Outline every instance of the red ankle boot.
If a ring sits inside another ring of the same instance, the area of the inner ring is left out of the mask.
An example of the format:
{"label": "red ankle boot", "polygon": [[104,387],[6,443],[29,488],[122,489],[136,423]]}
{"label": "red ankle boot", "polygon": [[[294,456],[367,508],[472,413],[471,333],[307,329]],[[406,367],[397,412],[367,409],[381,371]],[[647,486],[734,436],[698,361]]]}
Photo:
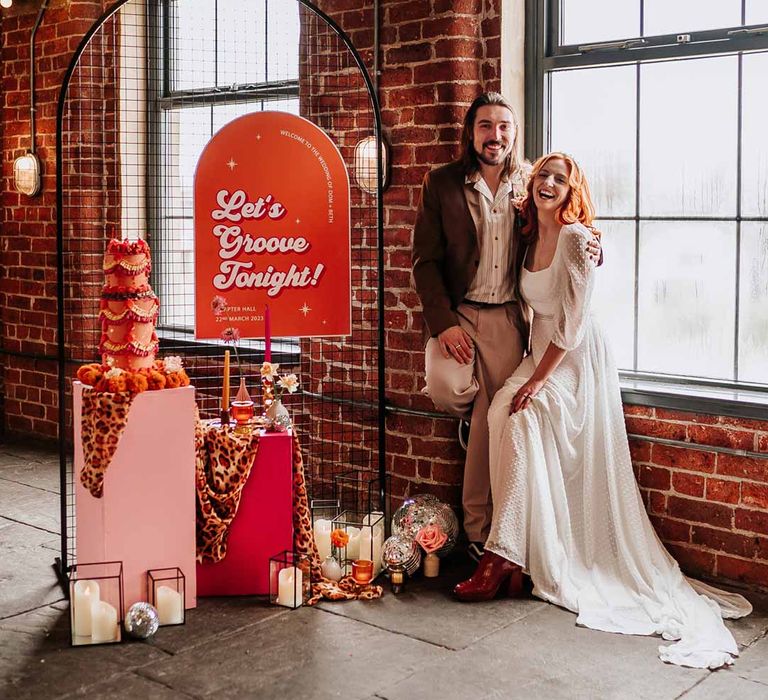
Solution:
{"label": "red ankle boot", "polygon": [[471,578],[456,585],[453,592],[458,599],[465,602],[484,601],[493,599],[502,586],[506,583],[508,597],[519,597],[522,592],[523,579],[522,568],[516,564],[492,552],[486,550],[482,557],[476,570]]}

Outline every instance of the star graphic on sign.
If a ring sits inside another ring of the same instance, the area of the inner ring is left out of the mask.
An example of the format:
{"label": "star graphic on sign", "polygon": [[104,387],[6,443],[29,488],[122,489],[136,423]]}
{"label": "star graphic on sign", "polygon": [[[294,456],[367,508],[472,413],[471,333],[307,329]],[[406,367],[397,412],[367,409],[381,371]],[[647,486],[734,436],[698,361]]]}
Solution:
{"label": "star graphic on sign", "polygon": [[232,172],[237,165],[237,164],[232,157],[226,164],[228,167]]}
{"label": "star graphic on sign", "polygon": [[256,137],[257,140],[261,140],[261,134],[257,134]]}
{"label": "star graphic on sign", "polygon": [[297,225],[300,224],[300,219],[298,218],[297,217],[296,222]]}
{"label": "star graphic on sign", "polygon": [[303,314],[305,318],[312,309],[308,306],[309,305],[305,302],[302,307],[298,308]]}
{"label": "star graphic on sign", "polygon": [[322,322],[323,325],[326,325],[327,323],[326,319],[325,321],[324,319]]}

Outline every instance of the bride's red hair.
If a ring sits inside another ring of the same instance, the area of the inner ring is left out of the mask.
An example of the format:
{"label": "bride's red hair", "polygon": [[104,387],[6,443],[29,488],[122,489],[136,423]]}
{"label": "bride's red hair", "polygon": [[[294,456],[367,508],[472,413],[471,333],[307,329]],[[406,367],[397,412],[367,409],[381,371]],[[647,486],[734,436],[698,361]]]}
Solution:
{"label": "bride's red hair", "polygon": [[522,236],[529,237],[537,232],[537,210],[533,198],[533,190],[535,178],[543,167],[552,159],[561,159],[566,163],[569,174],[568,182],[570,191],[563,205],[556,213],[557,221],[562,225],[579,222],[587,226],[591,225],[595,216],[595,210],[587,180],[581,168],[570,155],[560,152],[552,152],[537,159],[533,165],[526,189],[527,193],[521,208],[521,215],[524,222],[521,230]]}

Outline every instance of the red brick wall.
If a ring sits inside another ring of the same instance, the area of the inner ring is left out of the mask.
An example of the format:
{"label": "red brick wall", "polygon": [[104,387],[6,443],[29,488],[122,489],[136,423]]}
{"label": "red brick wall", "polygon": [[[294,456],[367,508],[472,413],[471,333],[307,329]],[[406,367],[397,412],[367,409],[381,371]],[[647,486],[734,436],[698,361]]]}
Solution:
{"label": "red brick wall", "polygon": [[[743,581],[764,586],[768,585],[768,459],[749,457],[657,443],[638,437],[630,442],[636,473],[646,505],[659,535],[682,565],[689,570],[713,577]],[[677,440],[697,446],[713,446],[768,454],[768,422],[692,414],[662,409],[628,406],[625,411],[628,432],[635,435]]]}
{"label": "red brick wall", "polygon": [[80,40],[107,3],[53,0],[36,35],[36,151],[43,167],[43,193],[33,198],[16,194],[13,188],[12,168],[14,159],[28,150],[30,143],[29,41],[38,10],[38,5],[15,5],[2,13],[2,46],[0,53],[2,64],[2,192],[0,196],[2,244],[0,248],[0,337],[3,349],[13,354],[3,354],[4,403],[3,426],[8,434],[33,434],[38,438],[53,440],[56,435],[58,419],[56,365],[54,359],[33,358],[56,358],[56,225],[55,202],[55,125],[57,102],[63,75]]}
{"label": "red brick wall", "polygon": [[[458,156],[459,125],[470,100],[483,89],[499,89],[499,0],[385,0],[381,5],[380,95],[385,130],[392,145],[392,184],[385,196],[387,397],[392,407],[433,410],[430,400],[418,394],[423,383],[422,322],[410,275],[411,234],[421,179],[428,169]],[[4,14],[2,27],[3,95],[2,244],[0,248],[0,316],[2,348],[15,352],[55,355],[55,232],[53,164],[55,103],[62,74],[83,32],[101,10],[100,2],[53,2],[38,36],[39,152],[44,161],[46,193],[32,200],[11,193],[11,161],[28,147],[27,48],[36,8],[22,6],[19,16]],[[768,587],[768,461],[663,445],[638,439],[632,441],[633,457],[643,495],[659,534],[688,571]],[[462,455],[456,441],[456,420],[393,413],[388,420],[388,469],[392,473],[395,498],[427,489],[458,505]],[[628,428],[631,433],[768,453],[768,423],[670,412],[659,409],[627,407]],[[3,363],[6,396],[3,422],[10,433],[55,436],[54,363],[5,355]],[[355,0],[324,0],[319,6],[339,22],[372,67],[372,3]]]}

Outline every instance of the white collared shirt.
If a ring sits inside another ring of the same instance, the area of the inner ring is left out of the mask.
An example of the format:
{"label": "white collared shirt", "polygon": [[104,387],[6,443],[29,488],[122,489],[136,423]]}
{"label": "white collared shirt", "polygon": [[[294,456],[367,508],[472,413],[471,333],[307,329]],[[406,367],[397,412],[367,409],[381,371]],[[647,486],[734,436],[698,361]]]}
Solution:
{"label": "white collared shirt", "polygon": [[465,177],[465,189],[470,210],[477,229],[480,255],[479,266],[466,294],[468,300],[486,303],[503,303],[514,300],[513,275],[511,274],[512,236],[515,212],[510,194],[514,187],[510,180],[501,180],[495,197],[491,192],[487,184],[480,174]]}

